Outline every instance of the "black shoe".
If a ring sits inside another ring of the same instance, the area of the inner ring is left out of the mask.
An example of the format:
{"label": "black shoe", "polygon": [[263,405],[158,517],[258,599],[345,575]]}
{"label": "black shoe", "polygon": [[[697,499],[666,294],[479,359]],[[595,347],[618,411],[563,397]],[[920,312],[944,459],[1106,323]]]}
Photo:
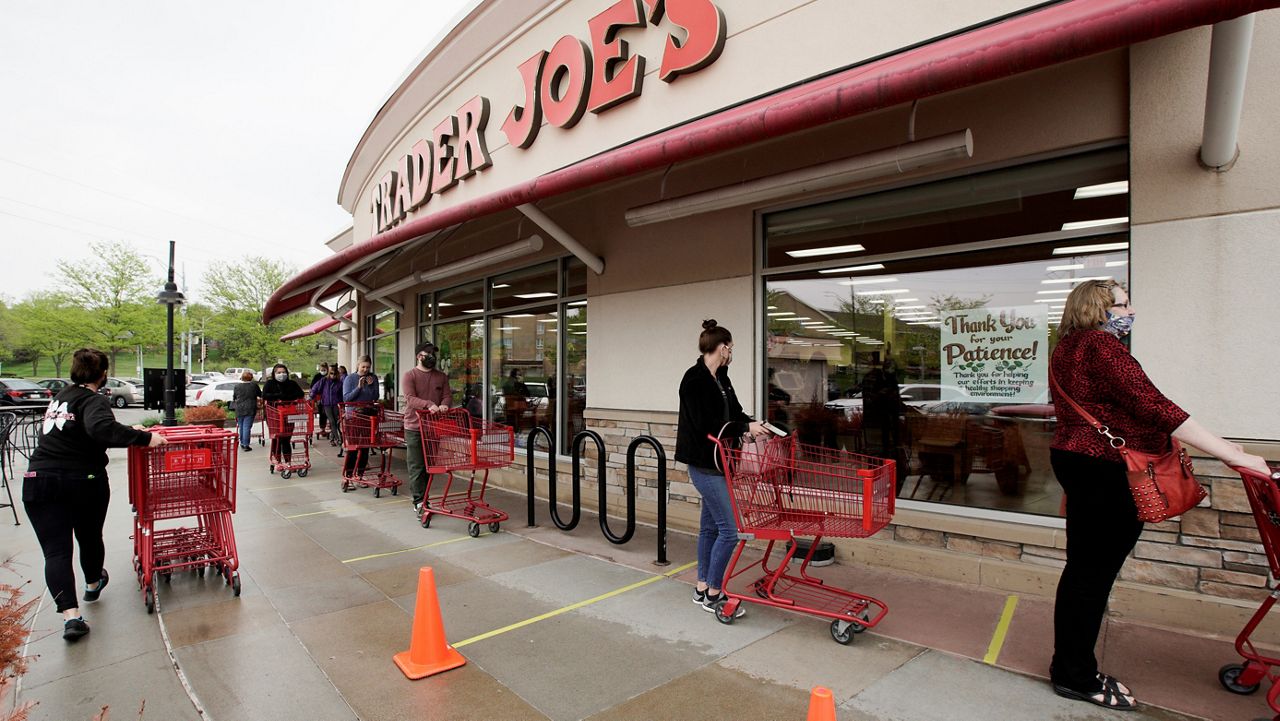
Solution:
{"label": "black shoe", "polygon": [[251,446],[243,446],[242,449],[247,452],[254,450]]}
{"label": "black shoe", "polygon": [[[707,593],[702,605],[704,610],[711,613],[715,613],[718,609],[727,599],[721,594],[714,596]],[[740,618],[745,615],[745,609],[741,603],[733,614],[734,619]]]}
{"label": "black shoe", "polygon": [[96,589],[86,589],[84,596],[84,601],[89,602],[97,602],[102,591],[108,585],[109,577],[107,571],[103,569]]}
{"label": "black shoe", "polygon": [[700,591],[695,588],[692,599],[695,604],[701,605],[705,604],[706,596],[707,595],[705,591]]}
{"label": "black shoe", "polygon": [[64,621],[64,631],[63,636],[66,641],[74,642],[91,632],[88,624],[80,617]]}

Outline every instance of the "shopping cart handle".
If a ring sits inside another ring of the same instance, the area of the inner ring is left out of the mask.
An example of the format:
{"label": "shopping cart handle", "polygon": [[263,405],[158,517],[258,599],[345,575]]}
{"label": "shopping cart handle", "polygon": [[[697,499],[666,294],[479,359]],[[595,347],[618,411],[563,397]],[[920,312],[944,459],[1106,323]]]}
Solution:
{"label": "shopping cart handle", "polygon": [[1263,480],[1268,480],[1280,482],[1280,470],[1273,470],[1269,476],[1258,472],[1252,469],[1238,466],[1231,466],[1231,468],[1241,475]]}

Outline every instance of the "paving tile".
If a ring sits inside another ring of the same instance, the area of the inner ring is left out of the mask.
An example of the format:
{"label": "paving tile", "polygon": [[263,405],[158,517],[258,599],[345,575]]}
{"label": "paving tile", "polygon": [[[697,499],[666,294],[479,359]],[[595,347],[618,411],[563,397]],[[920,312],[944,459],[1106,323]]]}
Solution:
{"label": "paving tile", "polygon": [[745,615],[730,625],[723,624],[701,606],[691,602],[692,589],[689,585],[665,578],[648,585],[578,609],[575,613],[621,625],[636,637],[679,644],[697,649],[714,657],[723,656],[756,642],[795,621],[798,617],[770,608],[749,604]]}
{"label": "paving tile", "polygon": [[648,578],[654,575],[583,556],[573,555],[548,561],[533,566],[491,575],[491,579],[502,585],[528,592],[541,599],[557,606],[565,605],[591,598]]}
{"label": "paving tile", "polygon": [[246,598],[234,598],[217,603],[183,609],[162,611],[167,631],[172,645],[176,648],[187,646],[241,633],[253,633],[274,625],[280,625],[284,623],[268,599],[262,596]]}
{"label": "paving tile", "polygon": [[133,719],[138,717],[138,710],[145,704],[145,713],[142,718],[169,721],[200,721],[200,717],[174,674],[168,654],[161,649],[118,661],[97,669],[72,675],[38,686],[31,686],[29,677],[25,678],[20,701],[38,701],[30,716],[31,721],[89,721],[106,705],[112,719]]}
{"label": "paving tile", "polygon": [[1020,595],[1004,642],[997,660],[997,666],[1047,679],[1049,666],[1053,653],[1053,600]]}
{"label": "paving tile", "polygon": [[1270,718],[1274,713],[1267,705],[1265,696],[1270,685],[1264,680],[1261,690],[1250,696],[1240,696],[1226,691],[1218,680],[1218,668],[1229,663],[1243,663],[1230,641],[1188,635],[1169,630],[1114,621],[1108,624],[1104,653],[1099,656],[1100,667],[1123,681],[1141,701],[1214,719],[1237,719]]}
{"label": "paving tile", "polygon": [[385,595],[359,576],[354,575],[311,582],[268,591],[267,595],[284,621],[291,622],[305,618],[385,600]]}
{"label": "paving tile", "polygon": [[837,703],[846,701],[925,651],[922,647],[894,640],[868,632],[856,635],[851,645],[843,646],[831,639],[828,622],[814,618],[797,618],[793,624],[719,660],[717,664],[755,678],[786,686],[807,693],[814,686],[824,686],[832,691]]}
{"label": "paving tile", "polygon": [[[1053,719],[1057,721],[1110,721],[1117,718],[1117,712],[1054,695],[1047,681],[1025,677],[970,660],[935,651],[926,651],[839,706],[840,717],[846,721],[987,721],[993,719]],[[1153,721],[1177,721],[1191,718],[1158,709],[1146,707],[1124,715],[1126,719]]]}
{"label": "paving tile", "polygon": [[390,659],[394,654],[407,649],[410,631],[410,617],[389,601],[308,619],[294,625],[294,630],[362,719],[370,721],[430,718],[487,721],[498,719],[517,721],[547,719],[519,696],[472,663],[439,675],[415,681],[407,680]]}
{"label": "paving tile", "polygon": [[[556,610],[560,607],[537,599],[525,592],[502,586],[487,579],[478,578],[466,582],[438,588],[437,593],[448,638],[454,643],[520,622]],[[412,614],[415,606],[416,593],[409,593],[392,600],[408,614]]]}
{"label": "paving tile", "polygon": [[288,628],[282,624],[265,628],[257,632],[235,635],[176,650],[178,660],[201,701],[214,719],[306,719],[310,721],[346,721],[357,717]]}
{"label": "paving tile", "polygon": [[713,665],[692,672],[589,717],[590,721],[646,721],[682,718],[704,721],[746,721],[750,719],[803,719],[807,713],[808,692],[768,682],[725,668]]}
{"label": "paving tile", "polygon": [[[206,570],[203,576],[192,572],[181,572],[172,574],[166,579],[162,577],[157,578],[156,587],[160,607],[166,612],[213,604],[219,604],[236,598],[232,590],[223,577]],[[241,584],[241,599],[262,596],[262,591],[251,575],[243,570],[240,574]],[[142,607],[141,595],[137,603]]]}
{"label": "paving tile", "polygon": [[687,645],[653,641],[635,636],[624,626],[568,613],[467,646],[463,650],[467,657],[549,717],[561,721],[581,719],[619,704],[637,695],[669,682],[711,662],[714,658]]}
{"label": "paving tile", "polygon": [[489,576],[510,571],[523,570],[553,560],[569,557],[573,555],[569,552],[540,543],[517,537],[518,540],[509,543],[503,547],[501,553],[491,553],[492,544],[477,544],[461,547],[451,554],[450,562],[479,576]]}
{"label": "paving tile", "polygon": [[319,580],[354,575],[352,571],[318,545],[301,531],[293,527],[252,529],[237,535],[237,541],[240,552],[242,575],[249,574],[263,589],[282,588]]}
{"label": "paving tile", "polygon": [[353,564],[364,579],[388,598],[394,598],[416,592],[420,569],[425,566],[432,567],[435,583],[438,589],[475,579],[476,575],[449,562],[439,558],[425,558],[421,557],[413,560],[402,559],[397,565],[368,571],[361,570],[358,564]]}

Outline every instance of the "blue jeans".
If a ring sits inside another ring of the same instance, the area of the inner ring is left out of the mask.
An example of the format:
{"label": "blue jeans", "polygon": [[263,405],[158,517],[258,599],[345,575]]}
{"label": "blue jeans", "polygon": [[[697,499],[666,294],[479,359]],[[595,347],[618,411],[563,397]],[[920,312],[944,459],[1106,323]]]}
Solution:
{"label": "blue jeans", "polygon": [[710,588],[722,589],[727,566],[738,540],[738,536],[725,476],[689,465],[688,471],[693,484],[702,497],[700,530],[697,547],[697,574],[699,582],[705,582]]}
{"label": "blue jeans", "polygon": [[255,417],[254,415],[239,415],[236,420],[240,443],[241,447],[250,447],[251,434]]}

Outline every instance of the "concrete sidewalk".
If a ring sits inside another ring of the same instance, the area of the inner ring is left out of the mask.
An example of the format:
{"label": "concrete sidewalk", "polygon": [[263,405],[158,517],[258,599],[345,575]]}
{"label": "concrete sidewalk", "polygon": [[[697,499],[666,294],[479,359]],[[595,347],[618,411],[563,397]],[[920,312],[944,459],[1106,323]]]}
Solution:
{"label": "concrete sidewalk", "polygon": [[[241,454],[236,525],[244,593],[236,599],[221,579],[184,572],[159,585],[160,613],[148,616],[131,577],[131,517],[125,500],[123,452],[112,452],[115,498],[105,532],[113,584],[98,603],[83,608],[94,632],[76,645],[61,641],[59,617],[44,599],[29,652],[37,655],[20,689],[21,700],[38,701],[32,719],[89,719],[107,704],[114,719],[131,718],[145,701],[145,719],[736,719],[805,719],[809,687],[822,684],[834,690],[841,719],[1109,719],[1118,714],[1056,697],[1043,679],[1051,647],[1051,600],[1000,594],[909,575],[840,564],[814,571],[834,584],[878,596],[892,609],[882,624],[845,647],[834,643],[821,619],[754,605],[735,624],[725,627],[691,601],[693,538],[672,533],[669,568],[654,567],[654,532],[642,527],[628,546],[608,545],[588,513],[574,532],[523,527],[524,499],[494,491],[490,498],[514,516],[501,532],[471,539],[463,521],[437,517],[428,530],[417,525],[406,497],[338,491],[338,460],[327,445],[317,447],[310,476],[285,480],[267,473],[264,450]],[[1215,669],[1235,658],[1228,642],[1111,620],[1100,645],[1104,668],[1125,680],[1146,705],[1133,719],[1247,719],[1269,715],[1263,696],[1235,697],[1219,687]],[[448,637],[469,660],[464,668],[412,683],[391,663],[391,655],[407,648],[418,568],[433,566]],[[39,580],[42,567],[38,546],[24,516],[22,526],[0,525],[0,548],[16,556],[19,572]],[[992,641],[1005,628],[1003,644]]]}

